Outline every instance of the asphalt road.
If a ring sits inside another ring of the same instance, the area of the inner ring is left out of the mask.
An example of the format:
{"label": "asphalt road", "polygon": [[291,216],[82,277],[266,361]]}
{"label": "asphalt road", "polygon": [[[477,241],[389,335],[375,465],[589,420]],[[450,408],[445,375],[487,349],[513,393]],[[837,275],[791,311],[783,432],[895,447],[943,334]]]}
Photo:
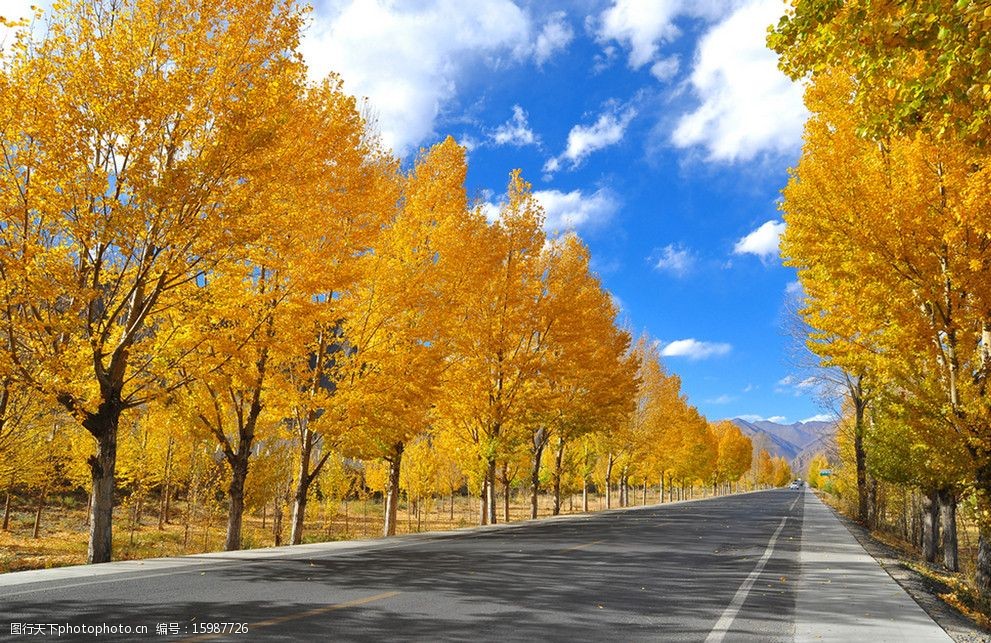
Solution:
{"label": "asphalt road", "polygon": [[[106,628],[98,640],[371,641],[398,640],[539,641],[794,641],[804,512],[807,494],[803,491],[776,490],[707,500],[595,514],[470,531],[365,542],[318,545],[68,570],[56,577],[57,570],[0,577],[0,640],[45,640],[62,631],[59,640],[94,640],[94,628],[131,627],[130,634],[115,636]],[[213,637],[209,631],[245,627],[248,631]]]}

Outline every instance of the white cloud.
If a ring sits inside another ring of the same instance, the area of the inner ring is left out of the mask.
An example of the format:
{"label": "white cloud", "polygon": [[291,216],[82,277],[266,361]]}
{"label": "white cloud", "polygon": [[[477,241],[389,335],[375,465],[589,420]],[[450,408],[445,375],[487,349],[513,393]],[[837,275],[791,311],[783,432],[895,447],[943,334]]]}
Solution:
{"label": "white cloud", "polygon": [[629,49],[628,65],[633,69],[639,69],[658,60],[662,45],[676,40],[682,33],[674,23],[680,16],[713,20],[739,4],[742,0],[613,0],[610,6],[599,15],[597,20],[588,21],[598,41],[604,45],[608,59],[612,58],[610,41],[615,41]]}
{"label": "white cloud", "polygon": [[553,190],[534,191],[534,196],[544,209],[546,217],[545,229],[551,233],[598,226],[605,223],[617,212],[620,206],[620,200],[607,188],[601,188],[588,195],[579,190],[568,192]]}
{"label": "white cloud", "polygon": [[801,423],[818,422],[827,422],[835,420],[837,418],[833,415],[829,414],[818,414],[802,420],[801,419]]}
{"label": "white cloud", "polygon": [[788,375],[778,381],[775,389],[775,393],[782,394],[791,394],[797,397],[812,393],[816,393],[822,390],[826,382],[820,378],[810,376],[800,380],[795,375]]}
{"label": "white cloud", "polygon": [[792,281],[787,284],[785,289],[786,295],[791,296],[803,296],[804,292],[801,282],[796,280],[797,281]]}
{"label": "white cloud", "polygon": [[597,74],[602,72],[611,67],[618,54],[618,50],[615,46],[609,45],[603,48],[602,52],[594,56],[594,64],[592,68],[593,73]]}
{"label": "white cloud", "polygon": [[732,350],[732,346],[727,343],[723,343],[699,341],[693,338],[673,341],[662,345],[660,355],[667,357],[685,357],[692,360],[698,360],[718,356],[722,356],[727,354]]}
{"label": "white cloud", "polygon": [[750,159],[762,152],[790,153],[800,148],[803,126],[808,114],[802,100],[802,86],[788,79],[777,67],[776,55],[766,48],[765,41],[768,26],[778,20],[786,9],[783,0],[749,0],[704,35],[698,47],[690,82],[701,103],[698,108],[680,119],[673,134],[672,140],[679,148],[700,145],[706,148],[711,160],[731,162]]}
{"label": "white cloud", "polygon": [[709,404],[719,405],[731,403],[737,399],[735,396],[731,396],[726,394],[724,394],[714,398],[706,399],[705,402]]}
{"label": "white cloud", "polygon": [[345,90],[367,98],[377,120],[383,142],[399,154],[405,154],[432,134],[435,120],[445,103],[455,96],[458,81],[472,66],[502,58],[519,60],[531,50],[529,18],[519,6],[509,0],[435,0],[431,2],[408,3],[397,0],[341,0],[314,12],[312,24],[303,39],[301,47],[312,77],[321,78],[331,71],[337,71],[345,81]]}
{"label": "white cloud", "polygon": [[600,115],[593,125],[575,125],[569,132],[566,149],[557,157],[548,160],[545,164],[543,170],[547,173],[552,173],[560,169],[564,161],[569,162],[572,168],[578,167],[584,159],[594,152],[617,143],[622,140],[628,125],[636,115],[636,110],[629,107],[620,112],[615,109],[610,110]]}
{"label": "white cloud", "polygon": [[654,267],[659,270],[666,271],[680,277],[686,275],[694,265],[696,259],[689,250],[684,248],[679,245],[670,244],[661,249],[660,254],[654,263]]}
{"label": "white cloud", "polygon": [[795,384],[796,388],[801,389],[807,389],[814,388],[819,385],[820,380],[814,377],[810,376]]}
{"label": "white cloud", "polygon": [[484,201],[480,205],[481,210],[486,219],[489,223],[493,223],[499,220],[500,216],[500,206],[488,201]]}
{"label": "white cloud", "polygon": [[551,13],[536,40],[534,47],[534,59],[538,66],[542,65],[557,52],[563,50],[570,44],[574,37],[574,33],[569,23],[565,19],[567,14],[563,11]]}
{"label": "white cloud", "polygon": [[738,241],[734,247],[733,254],[753,254],[765,261],[778,255],[780,235],[784,232],[786,224],[778,221],[770,220]]}
{"label": "white cloud", "polygon": [[750,423],[761,422],[771,422],[781,424],[787,423],[787,418],[784,416],[776,416],[764,417],[759,415],[749,414],[739,415],[738,418]]}
{"label": "white cloud", "polygon": [[458,140],[459,145],[465,148],[466,152],[470,153],[482,145],[484,142],[469,134],[463,134]]}
{"label": "white cloud", "polygon": [[678,73],[680,66],[680,59],[676,55],[661,59],[654,63],[651,67],[651,73],[658,81],[666,82],[674,78]]}
{"label": "white cloud", "polygon": [[652,61],[657,54],[660,43],[674,41],[681,33],[674,24],[674,20],[682,8],[682,2],[678,0],[614,0],[613,4],[600,15],[600,23],[597,35],[600,41],[616,40],[630,48],[629,66],[634,69],[640,68]]}
{"label": "white cloud", "polygon": [[513,105],[513,118],[497,128],[490,134],[490,139],[497,145],[511,145],[519,147],[535,144],[539,141],[529,126],[526,112],[518,105]]}

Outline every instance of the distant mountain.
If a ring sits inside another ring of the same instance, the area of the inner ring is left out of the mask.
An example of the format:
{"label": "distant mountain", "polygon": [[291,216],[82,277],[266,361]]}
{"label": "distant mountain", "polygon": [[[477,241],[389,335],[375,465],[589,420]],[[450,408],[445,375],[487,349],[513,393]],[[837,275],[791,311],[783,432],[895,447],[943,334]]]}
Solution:
{"label": "distant mountain", "polygon": [[836,422],[821,422],[817,421],[784,425],[768,421],[750,422],[736,417],[732,422],[738,426],[744,434],[750,437],[756,449],[763,448],[774,456],[782,456],[792,463],[792,469],[797,472],[804,472],[810,459],[819,451],[830,454],[835,452],[835,444]]}
{"label": "distant mountain", "polygon": [[798,472],[803,472],[807,471],[809,463],[817,454],[823,454],[829,461],[834,463],[839,462],[839,450],[836,438],[835,430],[824,435],[814,442],[807,446],[794,457],[791,464],[792,470]]}

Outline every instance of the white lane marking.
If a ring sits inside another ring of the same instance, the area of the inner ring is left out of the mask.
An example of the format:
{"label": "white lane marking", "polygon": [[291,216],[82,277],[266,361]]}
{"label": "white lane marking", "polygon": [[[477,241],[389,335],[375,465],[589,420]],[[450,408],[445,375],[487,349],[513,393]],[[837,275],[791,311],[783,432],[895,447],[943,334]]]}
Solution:
{"label": "white lane marking", "polygon": [[763,570],[772,553],[777,539],[786,523],[788,516],[784,516],[770,540],[764,553],[753,570],[738,589],[731,602],[724,611],[705,640],[706,643],[719,643],[724,640],[728,630],[746,599],[752,587]]}

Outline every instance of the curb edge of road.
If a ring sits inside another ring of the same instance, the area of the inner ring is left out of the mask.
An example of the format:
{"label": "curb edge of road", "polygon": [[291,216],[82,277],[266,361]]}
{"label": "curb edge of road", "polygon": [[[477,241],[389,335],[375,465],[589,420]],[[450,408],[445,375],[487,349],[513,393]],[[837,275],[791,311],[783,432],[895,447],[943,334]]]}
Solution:
{"label": "curb edge of road", "polygon": [[981,628],[969,618],[945,602],[936,595],[929,579],[906,565],[910,560],[900,551],[872,537],[868,530],[842,513],[820,497],[823,504],[827,507],[867,553],[954,641],[958,643],[987,643],[991,638],[991,633]]}

